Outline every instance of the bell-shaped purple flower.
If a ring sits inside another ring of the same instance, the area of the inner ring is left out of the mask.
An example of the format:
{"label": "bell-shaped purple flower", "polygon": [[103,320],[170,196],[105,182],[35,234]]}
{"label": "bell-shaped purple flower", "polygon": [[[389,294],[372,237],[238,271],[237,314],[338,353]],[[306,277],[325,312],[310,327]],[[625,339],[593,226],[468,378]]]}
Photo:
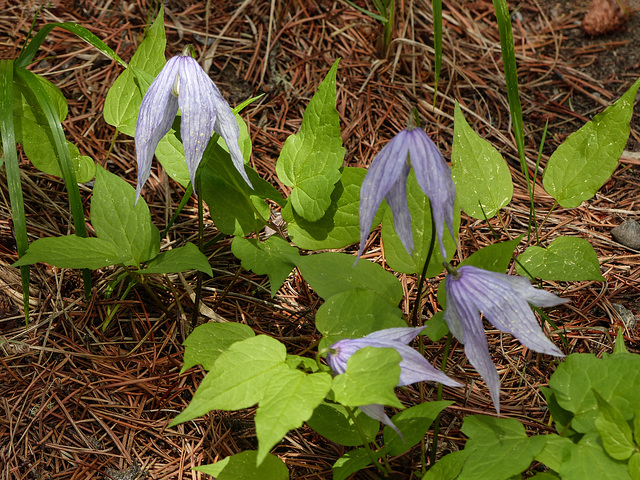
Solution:
{"label": "bell-shaped purple flower", "polygon": [[147,90],[140,107],[135,134],[135,143],[137,152],[138,174],[136,201],[150,173],[152,160],[159,141],[167,134],[172,125],[179,107],[181,111],[181,135],[185,153],[185,159],[192,184],[195,191],[195,175],[205,149],[214,131],[225,140],[235,167],[250,187],[251,183],[244,169],[243,157],[238,143],[239,129],[232,110],[214,83],[199,65],[195,59],[188,55],[178,55],[169,60]]}
{"label": "bell-shaped purple flower", "polygon": [[500,381],[495,367],[491,359],[481,317],[481,312],[491,324],[501,331],[512,334],[525,346],[537,352],[560,357],[565,355],[544,335],[529,305],[540,307],[552,307],[569,301],[544,290],[534,288],[527,278],[488,271],[472,266],[462,266],[456,270],[449,266],[449,273],[446,278],[446,303],[445,319],[450,330],[457,340],[464,344],[466,356],[482,377],[487,385],[497,412],[500,413],[499,395],[500,391]]}
{"label": "bell-shaped purple flower", "polygon": [[[426,327],[400,327],[377,331],[358,339],[343,339],[331,345],[330,351],[327,355],[327,362],[335,374],[342,374],[346,372],[348,359],[358,350],[365,347],[388,348],[393,348],[401,355],[400,367],[401,371],[397,386],[404,386],[422,381],[428,381],[439,382],[445,385],[456,387],[463,385],[451,379],[442,372],[433,367],[421,354],[407,345]],[[402,437],[401,433],[385,413],[382,405],[373,404],[359,407],[365,414],[384,423],[392,428]]]}
{"label": "bell-shaped purple flower", "polygon": [[395,230],[408,253],[411,255],[414,247],[410,213],[406,196],[406,184],[411,167],[413,167],[418,184],[429,199],[441,254],[446,260],[446,251],[443,244],[444,223],[453,235],[453,219],[455,196],[455,187],[451,177],[450,169],[440,151],[425,132],[419,128],[408,128],[398,133],[377,155],[370,166],[362,184],[359,211],[361,237],[358,258],[362,255],[376,212],[384,197],[392,210]]}

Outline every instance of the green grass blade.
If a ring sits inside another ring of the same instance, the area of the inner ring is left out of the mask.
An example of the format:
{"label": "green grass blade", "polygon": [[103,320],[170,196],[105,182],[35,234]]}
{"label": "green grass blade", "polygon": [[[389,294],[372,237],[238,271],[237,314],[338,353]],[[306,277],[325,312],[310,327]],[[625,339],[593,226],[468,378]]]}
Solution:
{"label": "green grass blade", "polygon": [[[46,119],[52,134],[54,146],[66,186],[76,234],[81,237],[87,236],[82,202],[71,158],[62,127],[51,99],[38,79],[35,74],[23,68],[16,68],[16,73],[19,79],[29,88],[36,99]],[[85,284],[85,295],[88,299],[91,286],[91,278],[90,271],[85,269],[82,274]]]}
{"label": "green grass blade", "polygon": [[16,67],[24,67],[32,61],[35,54],[40,47],[47,35],[56,27],[62,28],[72,33],[93,46],[110,58],[122,66],[126,68],[127,64],[108,46],[94,34],[84,27],[71,22],[55,23],[45,25],[34,37],[30,43],[25,47],[16,61]]}
{"label": "green grass blade", "polygon": [[347,3],[352,7],[358,10],[371,18],[376,20],[382,23],[382,24],[386,24],[388,20],[388,19],[381,15],[370,11],[363,8],[357,5],[350,0],[343,0]]}
{"label": "green grass blade", "polygon": [[503,60],[504,72],[515,140],[520,158],[521,166],[523,173],[529,183],[529,175],[526,166],[524,146],[524,132],[522,111],[519,93],[515,52],[509,9],[506,0],[493,0],[493,3],[499,29],[500,40]]}
{"label": "green grass blade", "polygon": [[434,75],[434,106],[436,105],[436,101],[438,88],[439,79],[441,71],[442,57],[442,0],[432,0],[433,23],[434,33],[435,66]]}
{"label": "green grass blade", "polygon": [[[22,193],[13,119],[13,80],[14,60],[0,60],[0,132],[4,153],[12,216],[18,254],[20,258],[28,250],[28,242],[23,195]],[[28,324],[30,271],[28,266],[20,266],[21,274],[25,320]]]}

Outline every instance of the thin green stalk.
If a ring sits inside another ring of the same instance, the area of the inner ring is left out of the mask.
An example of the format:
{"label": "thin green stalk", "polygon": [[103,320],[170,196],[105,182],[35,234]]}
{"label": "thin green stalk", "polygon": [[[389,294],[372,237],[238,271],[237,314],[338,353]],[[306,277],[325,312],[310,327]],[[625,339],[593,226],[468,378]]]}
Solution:
{"label": "thin green stalk", "polygon": [[364,447],[370,459],[372,464],[376,466],[381,473],[387,478],[389,472],[381,465],[373,451],[372,451],[364,433],[355,416],[352,409],[348,406],[344,406],[345,409],[357,430],[361,438]]}
{"label": "thin green stalk", "polygon": [[179,205],[176,211],[168,224],[161,234],[161,238],[164,238],[177,219],[182,210],[187,203],[193,193],[193,188],[190,182],[189,185],[183,196]]}
{"label": "thin green stalk", "polygon": [[[434,420],[434,431],[430,454],[430,464],[431,466],[435,465],[437,452],[437,447],[439,432],[441,415],[439,413]],[[446,371],[446,366],[452,341],[452,334],[448,333],[443,354],[443,360],[441,366],[441,371],[444,372]],[[442,400],[443,385],[438,383],[437,397],[437,401]]]}
{"label": "thin green stalk", "polygon": [[[195,295],[195,307],[192,318],[191,326],[192,330],[196,328],[200,307],[199,309],[202,289],[203,275],[202,271],[197,271],[197,281]],[[203,206],[202,196],[200,193],[197,198],[198,208],[198,220],[199,224],[198,237],[198,245],[201,252],[204,253],[204,229]],[[197,190],[201,193],[201,181],[199,176],[196,176]]]}
{"label": "thin green stalk", "polygon": [[[21,185],[19,165],[16,146],[13,112],[13,82],[14,60],[0,60],[0,133],[4,154],[13,224],[18,256],[22,257],[28,249],[28,240],[23,195]],[[29,304],[30,269],[29,265],[20,266],[25,322],[28,326]]]}
{"label": "thin green stalk", "polygon": [[416,298],[412,312],[411,312],[409,325],[419,326],[421,322],[418,322],[419,314],[421,307],[421,303],[423,288],[429,263],[432,256],[435,245],[436,230],[434,217],[431,211],[431,237],[428,252],[418,283],[418,289],[416,294]]}
{"label": "thin green stalk", "polygon": [[509,8],[506,0],[493,0],[494,8],[499,30],[505,80],[507,88],[507,93],[510,109],[513,132],[519,156],[521,170],[526,180],[530,201],[530,208],[528,234],[530,237],[532,227],[535,222],[535,211],[533,202],[534,192],[526,162],[524,139],[524,128],[522,110],[519,94],[515,49],[511,22]]}
{"label": "thin green stalk", "polygon": [[433,25],[434,31],[434,46],[435,54],[434,61],[435,59],[434,72],[434,96],[433,105],[435,108],[437,98],[439,78],[440,77],[442,60],[442,0],[432,0]]}
{"label": "thin green stalk", "polygon": [[[112,308],[107,308],[107,316],[103,322],[102,331],[105,332],[109,326],[113,318],[118,311],[122,303],[118,303]],[[120,297],[120,302],[124,301],[134,286],[136,282],[131,278],[130,278],[127,286],[124,292]]]}
{"label": "thin green stalk", "polygon": [[156,304],[158,305],[165,315],[170,316],[170,312],[150,286],[148,284],[144,275],[137,276],[133,271],[126,267],[124,267],[126,273],[137,283],[141,284],[145,290]]}

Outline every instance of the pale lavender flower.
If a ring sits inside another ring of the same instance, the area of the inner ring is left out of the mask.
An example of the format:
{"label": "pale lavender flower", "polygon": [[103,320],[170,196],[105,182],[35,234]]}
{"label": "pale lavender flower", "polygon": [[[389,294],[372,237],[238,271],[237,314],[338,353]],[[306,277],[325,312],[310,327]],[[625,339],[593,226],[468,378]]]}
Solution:
{"label": "pale lavender flower", "polygon": [[481,317],[481,312],[489,322],[501,331],[512,334],[525,346],[537,352],[560,357],[565,355],[545,336],[532,311],[529,304],[539,307],[552,307],[569,301],[544,290],[534,288],[527,278],[488,271],[472,266],[463,266],[457,269],[447,266],[449,273],[446,278],[446,303],[445,319],[450,331],[465,347],[465,353],[470,362],[482,377],[487,385],[497,412],[500,413],[499,395],[500,391],[500,381],[495,367],[491,359]]}
{"label": "pale lavender flower", "polygon": [[[407,345],[426,327],[400,327],[377,331],[358,339],[343,339],[331,345],[330,351],[327,355],[327,362],[335,374],[342,374],[346,372],[348,359],[358,350],[365,347],[388,348],[393,348],[400,354],[401,360],[399,364],[401,371],[397,386],[404,386],[422,381],[428,381],[439,382],[445,385],[457,387],[462,385],[451,379],[442,372],[433,367],[421,354]],[[365,414],[384,423],[392,428],[402,437],[401,433],[384,412],[384,406],[376,404],[358,406]]]}
{"label": "pale lavender flower", "polygon": [[244,169],[243,157],[238,143],[239,129],[232,110],[214,83],[199,65],[195,59],[188,55],[178,55],[169,60],[147,90],[140,107],[135,134],[135,143],[137,152],[138,174],[136,202],[145,183],[149,176],[153,157],[159,141],[167,134],[172,125],[179,107],[181,111],[181,135],[185,153],[185,159],[192,184],[195,191],[195,175],[205,149],[214,131],[225,140],[235,167],[250,187],[251,183]]}
{"label": "pale lavender flower", "polygon": [[432,214],[434,219],[437,237],[442,256],[446,261],[446,252],[443,242],[444,227],[445,223],[453,236],[453,219],[455,195],[455,187],[452,180],[450,169],[440,151],[425,132],[419,128],[408,128],[398,133],[377,155],[369,168],[362,185],[359,212],[361,236],[358,259],[362,254],[377,210],[384,197],[391,208],[394,219],[394,228],[407,252],[411,255],[414,247],[410,213],[406,196],[406,184],[411,167],[413,167],[418,184],[430,201]]}

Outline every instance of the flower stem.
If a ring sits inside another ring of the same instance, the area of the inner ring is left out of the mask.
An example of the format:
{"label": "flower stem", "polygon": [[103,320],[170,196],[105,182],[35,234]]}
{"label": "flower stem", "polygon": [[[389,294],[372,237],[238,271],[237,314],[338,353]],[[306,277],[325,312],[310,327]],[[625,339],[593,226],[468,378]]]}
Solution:
{"label": "flower stem", "polygon": [[416,299],[410,317],[410,326],[420,326],[422,322],[417,320],[422,317],[418,314],[421,310],[423,287],[426,277],[427,270],[435,247],[435,237],[436,233],[435,222],[433,212],[431,212],[431,237],[427,255],[418,283],[418,287],[416,295]]}
{"label": "flower stem", "polygon": [[347,406],[344,406],[345,409],[357,430],[361,438],[364,447],[373,465],[375,465],[382,474],[387,477],[390,472],[385,469],[380,463],[371,449],[369,443],[366,439],[364,432],[361,427],[351,408]]}
{"label": "flower stem", "polygon": [[[201,293],[202,289],[203,275],[202,271],[197,271],[197,281],[195,293],[195,301],[194,299],[195,306],[192,318],[191,327],[192,331],[197,326],[197,322],[200,309]],[[204,254],[204,230],[203,207],[202,195],[200,193],[197,197],[199,230],[198,231],[198,246],[200,251]],[[197,191],[201,193],[201,181],[199,175],[196,177]]]}
{"label": "flower stem", "polygon": [[[439,433],[440,421],[441,417],[439,413],[434,420],[434,431],[430,454],[430,467],[435,466],[437,451],[437,446]],[[441,371],[446,372],[446,365],[448,358],[452,340],[452,335],[450,332],[447,336],[443,354],[443,360],[441,366]],[[442,400],[443,385],[438,383],[437,397],[437,401]]]}

